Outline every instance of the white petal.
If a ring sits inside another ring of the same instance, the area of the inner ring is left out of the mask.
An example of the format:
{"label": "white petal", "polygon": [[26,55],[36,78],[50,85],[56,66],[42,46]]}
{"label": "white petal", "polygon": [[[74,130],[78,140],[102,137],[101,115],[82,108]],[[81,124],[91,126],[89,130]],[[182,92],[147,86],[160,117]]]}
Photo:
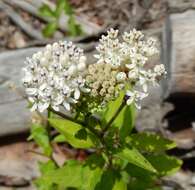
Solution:
{"label": "white petal", "polygon": [[40,103],[39,101],[38,105],[38,109],[41,113],[42,112],[48,108],[49,107],[49,103]]}
{"label": "white petal", "polygon": [[35,101],[35,99],[31,97],[29,97],[28,100],[32,103],[36,102]]}
{"label": "white petal", "polygon": [[78,101],[70,97],[66,99],[68,100],[67,101],[70,103],[76,104]]}
{"label": "white petal", "polygon": [[142,99],[147,97],[148,95],[148,93],[145,93],[139,92],[139,99],[141,99],[142,101]]}
{"label": "white petal", "polygon": [[56,111],[59,111],[59,107],[54,105],[50,106]]}
{"label": "white petal", "polygon": [[134,93],[128,90],[126,91],[126,95],[130,97],[134,95]]}
{"label": "white petal", "polygon": [[70,104],[68,102],[64,102],[63,104],[66,110],[70,111]]}
{"label": "white petal", "polygon": [[141,104],[137,103],[136,101],[135,104],[136,108],[140,110],[141,108]]}
{"label": "white petal", "polygon": [[39,90],[44,90],[47,86],[47,84],[46,83],[42,84],[39,88]]}
{"label": "white petal", "polygon": [[74,65],[71,65],[68,70],[68,73],[70,76],[76,73],[77,69],[78,68]]}
{"label": "white petal", "polygon": [[78,100],[80,96],[80,92],[77,88],[74,93],[74,97],[77,101]]}
{"label": "white petal", "polygon": [[133,64],[127,64],[125,65],[128,69],[132,69],[137,65],[135,64],[131,63]]}
{"label": "white petal", "polygon": [[87,93],[88,93],[92,90],[91,89],[82,87],[80,88],[82,92]]}
{"label": "white petal", "polygon": [[80,71],[82,71],[86,68],[86,64],[84,63],[80,63],[77,65],[77,69]]}
{"label": "white petal", "polygon": [[85,56],[81,56],[79,60],[80,63],[84,63],[85,65],[86,61],[86,57]]}
{"label": "white petal", "polygon": [[146,92],[148,91],[148,85],[145,83],[143,86],[143,91]]}
{"label": "white petal", "polygon": [[27,94],[30,95],[36,95],[37,93],[37,88],[27,88],[26,91]]}
{"label": "white petal", "polygon": [[31,112],[35,111],[36,109],[37,111],[37,103],[34,103],[32,107],[30,109]]}

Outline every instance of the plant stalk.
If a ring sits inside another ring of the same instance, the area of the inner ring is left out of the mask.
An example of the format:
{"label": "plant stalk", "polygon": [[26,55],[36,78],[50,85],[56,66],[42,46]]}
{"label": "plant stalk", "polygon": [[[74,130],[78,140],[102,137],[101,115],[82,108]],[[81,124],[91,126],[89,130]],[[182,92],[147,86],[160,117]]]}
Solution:
{"label": "plant stalk", "polygon": [[114,121],[118,115],[122,110],[126,104],[125,101],[123,101],[118,109],[110,120],[107,124],[102,131],[103,134],[105,134],[105,133],[108,129],[110,126]]}

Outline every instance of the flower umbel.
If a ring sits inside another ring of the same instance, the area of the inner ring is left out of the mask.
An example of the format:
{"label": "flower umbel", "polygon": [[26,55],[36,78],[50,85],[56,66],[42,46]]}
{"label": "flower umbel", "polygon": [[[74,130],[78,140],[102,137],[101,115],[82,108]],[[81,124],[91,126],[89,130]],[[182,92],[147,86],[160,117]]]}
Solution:
{"label": "flower umbel", "polygon": [[26,65],[23,69],[24,73],[24,76],[22,80],[24,85],[26,89],[26,93],[30,102],[32,103],[31,111],[37,110],[41,112],[45,110],[49,107],[51,107],[58,112],[60,106],[64,106],[65,109],[69,111],[71,110],[71,104],[76,104],[80,96],[81,92],[88,91],[85,87],[84,71],[86,67],[86,58],[83,53],[82,49],[78,48],[70,42],[59,42],[51,45],[47,45],[43,50],[34,54],[31,58],[27,58]]}
{"label": "flower umbel", "polygon": [[130,99],[126,102],[129,104],[135,101],[138,108],[140,108],[140,100],[148,96],[148,85],[151,83],[156,84],[162,76],[166,73],[165,70],[164,65],[157,65],[152,69],[147,69],[146,64],[149,58],[154,55],[158,53],[156,46],[156,42],[153,38],[145,39],[143,33],[134,29],[129,32],[125,32],[122,36],[122,42],[118,38],[118,30],[110,29],[106,36],[102,36],[100,40],[100,44],[96,47],[99,54],[95,55],[98,64],[103,64],[110,65],[113,70],[115,71],[116,75],[116,80],[121,82],[125,86],[129,86],[129,90],[127,87],[127,95],[131,92],[131,96],[126,96]]}
{"label": "flower umbel", "polygon": [[148,96],[148,85],[152,84],[156,85],[164,74],[166,73],[164,65],[157,65],[153,68],[147,69],[146,64],[149,58],[157,53],[156,42],[153,38],[145,38],[141,31],[133,30],[129,32],[125,32],[122,36],[122,40],[119,40],[118,35],[118,30],[110,29],[107,35],[101,37],[97,50],[99,54],[95,55],[97,62],[86,67],[86,58],[80,48],[78,48],[70,42],[61,42],[46,46],[44,50],[34,54],[31,58],[27,58],[26,63],[26,67],[23,68],[24,72],[23,84],[26,88],[26,92],[30,101],[33,105],[31,110],[38,110],[41,112],[50,107],[58,111],[62,104],[66,110],[70,111],[80,99],[81,93],[85,93],[90,91],[88,97],[90,96],[98,100],[99,104],[104,105],[111,100],[116,99],[120,91],[125,89],[128,98],[127,103],[128,104],[135,102],[138,108],[140,108],[140,100]]}

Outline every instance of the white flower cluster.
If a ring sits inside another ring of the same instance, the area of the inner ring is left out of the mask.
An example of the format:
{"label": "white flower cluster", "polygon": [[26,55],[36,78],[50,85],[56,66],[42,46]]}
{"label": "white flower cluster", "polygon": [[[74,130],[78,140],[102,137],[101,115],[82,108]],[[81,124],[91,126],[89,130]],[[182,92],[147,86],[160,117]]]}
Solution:
{"label": "white flower cluster", "polygon": [[25,87],[28,98],[32,104],[31,111],[37,110],[41,112],[45,110],[50,107],[57,111],[61,108],[59,107],[63,105],[66,110],[71,110],[72,106],[70,105],[76,104],[80,96],[81,92],[85,92],[89,91],[85,85],[84,71],[86,67],[86,58],[83,53],[82,49],[78,48],[70,42],[61,42],[50,45],[50,44],[45,47],[43,51],[40,51],[34,54],[31,58],[27,58],[26,65],[23,69],[24,73],[24,76],[22,80]]}
{"label": "white flower cluster", "polygon": [[122,36],[122,42],[118,38],[118,30],[110,29],[107,35],[101,37],[97,50],[99,54],[95,55],[98,60],[98,62],[86,67],[86,58],[80,48],[78,48],[70,42],[61,42],[47,45],[44,50],[36,53],[30,58],[27,58],[25,67],[23,68],[24,76],[22,80],[29,100],[32,104],[31,110],[38,110],[42,112],[50,107],[57,111],[58,111],[62,105],[69,112],[80,99],[81,93],[87,93],[91,90],[90,96],[105,102],[115,99],[121,89],[126,89],[127,104],[134,102],[139,109],[140,107],[140,101],[148,95],[148,86],[150,83],[157,84],[160,79],[166,72],[163,65],[156,65],[154,68],[146,69],[146,63],[150,56],[158,53],[155,40],[151,38],[145,39],[143,34],[139,31],[133,30],[128,33],[126,31]]}
{"label": "white flower cluster", "polygon": [[[129,99],[126,104],[131,104],[134,100],[137,107],[140,108],[139,101],[148,96],[148,83],[156,84],[160,77],[164,75],[165,71],[164,65],[157,65],[152,69],[147,70],[145,67],[146,61],[147,63],[148,58],[158,53],[156,46],[156,42],[152,37],[146,40],[141,32],[134,29],[128,33],[126,31],[122,36],[123,41],[119,41],[118,36],[118,30],[110,29],[107,35],[102,37],[100,40],[100,44],[97,47],[98,54],[94,56],[98,59],[97,63],[110,64],[117,72],[116,77],[118,81],[122,81],[130,83],[131,89],[132,90],[128,90],[126,94]],[[136,90],[141,88],[140,87],[144,90],[141,91]]]}

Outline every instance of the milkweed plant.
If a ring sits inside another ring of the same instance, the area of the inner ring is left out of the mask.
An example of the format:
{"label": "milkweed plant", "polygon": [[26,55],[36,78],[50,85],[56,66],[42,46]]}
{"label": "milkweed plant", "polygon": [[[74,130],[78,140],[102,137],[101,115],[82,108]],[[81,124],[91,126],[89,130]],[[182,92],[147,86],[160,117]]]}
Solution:
{"label": "milkweed plant", "polygon": [[[53,44],[48,44],[43,50],[36,53],[30,58],[27,58],[23,71],[24,75],[22,80],[30,107],[30,111],[36,111],[44,117],[46,122],[33,123],[29,139],[33,140],[40,146],[42,153],[49,159],[39,164],[41,176],[34,181],[38,190],[68,190],[72,189],[79,190],[161,190],[161,177],[170,175],[177,171],[183,163],[175,157],[166,155],[166,151],[175,147],[175,143],[156,134],[144,132],[138,134],[134,128],[136,111],[141,108],[141,101],[149,95],[148,90],[148,85],[157,85],[166,72],[163,65],[156,65],[152,68],[147,69],[146,65],[150,57],[158,53],[156,46],[156,41],[152,38],[146,38],[141,31],[133,30],[129,32],[125,32],[119,39],[118,30],[110,29],[107,34],[102,36],[97,47],[97,54],[94,55],[96,62],[92,64],[87,64],[87,58],[82,50],[71,42],[57,42]],[[74,159],[67,159],[64,164],[59,165],[52,156],[54,152],[53,147],[53,143],[62,145],[66,143],[73,148],[82,149],[86,152],[87,158],[81,161]]]}

